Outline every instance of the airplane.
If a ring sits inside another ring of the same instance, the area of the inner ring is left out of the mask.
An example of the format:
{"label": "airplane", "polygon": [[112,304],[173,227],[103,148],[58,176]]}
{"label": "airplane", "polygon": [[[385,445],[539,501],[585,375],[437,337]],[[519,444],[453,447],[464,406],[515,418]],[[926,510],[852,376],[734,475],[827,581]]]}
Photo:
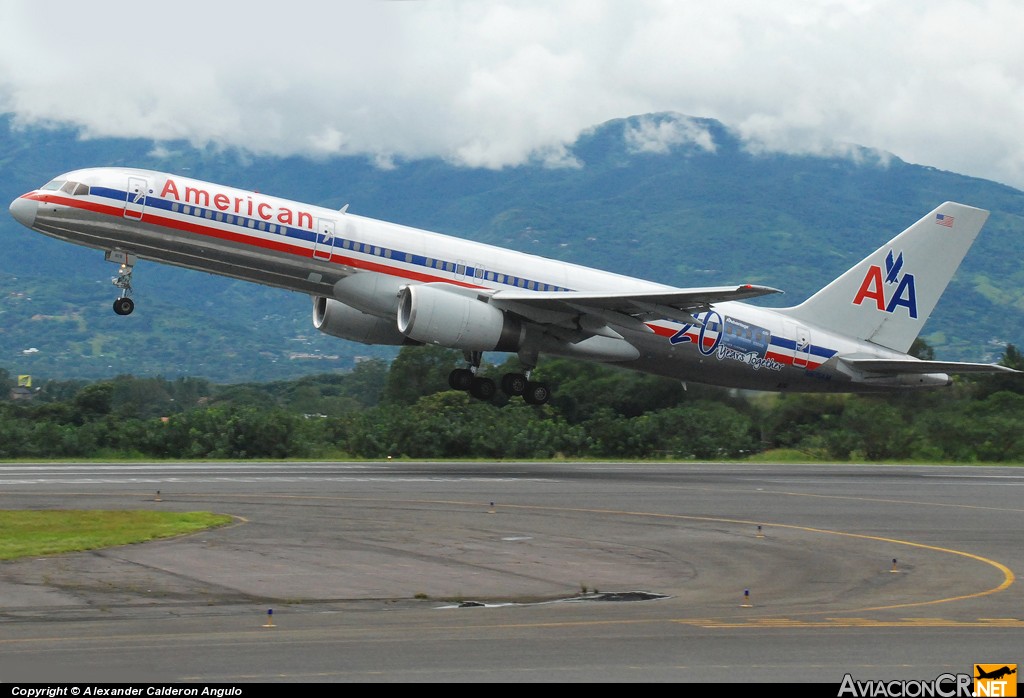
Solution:
{"label": "airplane", "polygon": [[524,371],[502,375],[500,389],[533,405],[550,400],[550,387],[530,378],[542,354],[614,364],[683,381],[767,391],[863,393],[950,385],[950,374],[1017,372],[996,364],[920,360],[907,353],[988,216],[988,211],[953,202],[943,203],[798,306],[769,309],[741,301],[782,291],[757,284],[679,288],[355,215],[345,208],[335,210],[151,170],[103,167],[71,171],[12,201],[9,212],[22,224],[47,236],[97,249],[121,267],[112,282],[120,291],[113,308],[121,316],[134,312],[132,277],[137,260],[151,260],[300,292],[312,297],[312,325],[323,333],[363,343],[389,345],[430,344],[462,350],[468,366],[451,371],[449,385],[486,401],[494,396],[499,386],[480,371],[484,352],[517,353]]}
{"label": "airplane", "polygon": [[988,672],[981,669],[979,665],[975,665],[978,672],[977,679],[993,679],[997,680],[1009,675],[1017,673],[1015,666],[1012,670],[1009,666],[1004,666],[998,669]]}

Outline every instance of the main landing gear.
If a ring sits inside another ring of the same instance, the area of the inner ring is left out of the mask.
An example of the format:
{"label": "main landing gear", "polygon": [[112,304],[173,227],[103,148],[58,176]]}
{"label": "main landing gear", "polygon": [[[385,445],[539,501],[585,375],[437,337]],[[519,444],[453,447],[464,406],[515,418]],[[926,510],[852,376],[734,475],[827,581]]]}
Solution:
{"label": "main landing gear", "polygon": [[[482,352],[466,352],[466,358],[471,367],[455,369],[449,374],[449,384],[452,389],[469,392],[473,397],[485,401],[493,398],[498,388],[492,379],[478,375],[482,356]],[[531,369],[523,373],[507,373],[502,376],[500,383],[501,390],[509,397],[522,396],[527,404],[540,405],[547,403],[551,395],[550,390],[545,383],[529,381]]]}

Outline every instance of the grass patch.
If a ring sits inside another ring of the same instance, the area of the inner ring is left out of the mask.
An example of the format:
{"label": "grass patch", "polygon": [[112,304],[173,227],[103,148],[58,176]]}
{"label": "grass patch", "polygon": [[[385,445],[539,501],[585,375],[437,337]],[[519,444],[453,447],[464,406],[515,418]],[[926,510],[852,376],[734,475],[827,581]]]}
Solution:
{"label": "grass patch", "polygon": [[813,451],[782,448],[778,449],[772,449],[751,455],[747,460],[753,462],[792,464],[813,463],[811,464],[834,462],[835,459],[829,459],[827,454],[823,451]]}
{"label": "grass patch", "polygon": [[231,522],[231,516],[202,512],[102,511],[84,510],[42,510],[20,511],[0,510],[0,560],[9,560],[22,557],[49,555],[102,548],[176,536],[224,525]]}

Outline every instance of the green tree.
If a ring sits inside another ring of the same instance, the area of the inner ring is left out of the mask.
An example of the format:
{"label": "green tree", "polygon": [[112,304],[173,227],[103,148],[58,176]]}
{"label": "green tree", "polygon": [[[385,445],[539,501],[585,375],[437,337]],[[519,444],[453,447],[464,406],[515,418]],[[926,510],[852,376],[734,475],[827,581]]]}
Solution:
{"label": "green tree", "polygon": [[[979,397],[983,397],[1003,391],[1018,393],[1024,393],[1024,374],[1014,374],[1000,373],[981,376],[976,379]],[[1004,354],[999,363],[1004,366],[1020,371],[1024,371],[1024,355],[1012,344],[1008,344],[1004,350]]]}
{"label": "green tree", "polygon": [[636,433],[633,438],[644,444],[649,456],[661,456],[708,459],[742,457],[758,449],[759,442],[752,419],[747,415],[729,405],[701,399],[678,407],[657,411],[639,418]]}
{"label": "green tree", "polygon": [[0,368],[0,401],[7,400],[9,395],[10,390],[16,386],[16,380],[11,378],[8,369]]}
{"label": "green tree", "polygon": [[421,397],[450,389],[448,383],[448,376],[452,369],[464,365],[462,353],[456,350],[433,346],[407,346],[402,348],[399,354],[391,365],[383,395],[383,402],[394,405],[411,405],[416,403]]}
{"label": "green tree", "polygon": [[826,443],[832,457],[844,459],[855,456],[874,461],[908,457],[914,449],[914,431],[907,423],[905,411],[887,402],[882,398],[855,398],[848,400],[835,428],[826,435]]}
{"label": "green tree", "polygon": [[361,406],[368,407],[373,406],[379,403],[388,381],[389,369],[388,363],[380,359],[371,359],[357,363],[351,373],[347,374],[342,385],[342,391],[338,396],[352,398],[358,401]]}
{"label": "green tree", "polygon": [[822,436],[835,428],[849,396],[841,395],[822,395],[789,394],[778,397],[774,404],[763,413],[760,422],[762,429],[762,439],[766,447],[795,449],[811,453],[816,451],[822,447]]}
{"label": "green tree", "polygon": [[107,415],[111,413],[113,404],[114,386],[108,382],[86,385],[74,395],[72,403],[78,414],[77,422],[80,423],[92,420]]}
{"label": "green tree", "polygon": [[627,418],[639,416],[647,412],[679,405],[686,397],[686,392],[679,381],[589,362],[561,359],[546,361],[537,372],[537,379],[550,383],[553,393],[552,404],[566,420],[572,423],[579,423],[595,417],[599,411],[610,409],[613,413]]}

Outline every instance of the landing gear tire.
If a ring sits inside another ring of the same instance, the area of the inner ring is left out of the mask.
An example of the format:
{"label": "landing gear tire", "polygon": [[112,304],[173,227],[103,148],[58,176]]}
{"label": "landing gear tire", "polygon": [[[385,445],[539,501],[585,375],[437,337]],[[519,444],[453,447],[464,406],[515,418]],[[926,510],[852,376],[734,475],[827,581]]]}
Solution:
{"label": "landing gear tire", "polygon": [[475,398],[482,400],[489,400],[493,398],[497,390],[494,381],[488,378],[480,377],[474,377],[469,390],[470,394]]}
{"label": "landing gear tire", "polygon": [[113,310],[118,315],[124,316],[129,315],[133,312],[135,304],[131,298],[127,297],[122,297],[115,300],[113,304]]}
{"label": "landing gear tire", "polygon": [[501,379],[501,389],[506,395],[511,397],[523,395],[526,392],[528,381],[525,375],[517,373],[506,373]]}
{"label": "landing gear tire", "polygon": [[523,394],[524,400],[527,404],[536,405],[542,405],[547,403],[551,395],[550,390],[546,384],[537,382],[528,382]]}
{"label": "landing gear tire", "polygon": [[475,377],[471,369],[455,369],[450,372],[448,379],[449,385],[452,389],[462,391],[467,391],[471,390]]}

